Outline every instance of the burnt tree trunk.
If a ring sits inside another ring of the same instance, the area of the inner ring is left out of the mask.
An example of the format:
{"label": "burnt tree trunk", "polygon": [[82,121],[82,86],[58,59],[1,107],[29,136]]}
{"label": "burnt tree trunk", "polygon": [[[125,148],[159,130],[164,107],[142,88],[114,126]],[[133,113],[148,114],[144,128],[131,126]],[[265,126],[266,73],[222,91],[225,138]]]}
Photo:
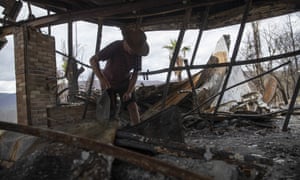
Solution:
{"label": "burnt tree trunk", "polygon": [[77,64],[77,62],[73,60],[73,24],[71,20],[68,24],[68,52],[69,56],[68,63],[66,70],[66,75],[68,82],[68,86],[69,90],[68,95],[68,102],[76,102],[76,94],[77,94],[79,90],[78,81],[79,75],[85,70],[81,67],[82,68],[78,69]]}

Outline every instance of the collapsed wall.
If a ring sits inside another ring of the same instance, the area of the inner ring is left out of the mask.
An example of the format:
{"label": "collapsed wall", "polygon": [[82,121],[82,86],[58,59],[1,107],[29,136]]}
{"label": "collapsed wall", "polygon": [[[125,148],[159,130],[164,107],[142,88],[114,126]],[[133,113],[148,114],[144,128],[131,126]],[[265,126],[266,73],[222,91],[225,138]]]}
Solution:
{"label": "collapsed wall", "polygon": [[[55,93],[52,92],[50,87],[56,87],[56,72],[55,49],[55,41],[53,37],[41,33],[26,27],[17,27],[14,33],[15,55],[16,90],[18,118],[18,124],[31,125],[39,125],[46,124],[47,113],[46,110],[47,107],[55,105],[56,100]],[[47,80],[51,78],[55,80],[49,81]]]}

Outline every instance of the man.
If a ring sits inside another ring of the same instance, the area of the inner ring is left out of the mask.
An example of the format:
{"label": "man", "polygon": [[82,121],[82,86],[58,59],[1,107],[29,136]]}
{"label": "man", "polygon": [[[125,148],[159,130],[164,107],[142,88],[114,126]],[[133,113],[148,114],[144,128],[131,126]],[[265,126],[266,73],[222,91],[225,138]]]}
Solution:
{"label": "man", "polygon": [[[123,40],[114,41],[103,49],[90,58],[90,63],[95,74],[100,80],[102,90],[107,90],[111,100],[111,111],[114,113],[116,110],[116,95],[119,94],[121,101],[122,105],[127,108],[130,118],[132,126],[140,122],[140,117],[137,104],[136,103],[134,90],[138,75],[138,73],[141,69],[141,56],[146,56],[149,52],[149,47],[146,41],[146,36],[144,32],[139,29],[121,28]],[[103,72],[100,68],[99,63],[100,59],[102,61],[107,61]]]}

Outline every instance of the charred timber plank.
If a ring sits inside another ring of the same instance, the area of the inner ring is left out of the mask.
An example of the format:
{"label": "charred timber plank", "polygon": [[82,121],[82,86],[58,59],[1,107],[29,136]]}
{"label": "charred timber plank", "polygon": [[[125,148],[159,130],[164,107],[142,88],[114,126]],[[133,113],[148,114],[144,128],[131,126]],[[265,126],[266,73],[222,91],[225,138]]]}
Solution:
{"label": "charred timber plank", "polygon": [[[123,13],[130,13],[134,11],[141,11],[146,8],[148,9],[167,6],[174,5],[183,6],[182,1],[180,0],[167,0],[157,1],[148,0],[144,1],[140,1],[120,4],[114,4],[110,6],[107,5],[103,7],[99,7],[91,9],[90,7],[88,10],[71,11],[60,14],[51,15],[43,17],[37,18],[34,20],[27,21],[23,21],[19,22],[16,26],[27,25],[40,28],[49,25],[55,25],[65,23],[72,19],[73,21],[80,20],[86,20],[87,18],[102,17],[106,17],[115,15],[119,15]],[[193,6],[199,7],[210,6],[218,4],[227,3],[235,0],[222,0],[212,1],[206,0],[199,2]],[[66,11],[68,7],[64,5],[60,6],[56,3],[50,2],[46,2],[49,6],[55,9],[61,9],[61,11]],[[12,30],[13,26],[5,26],[4,29],[5,35],[12,34],[13,32]],[[40,6],[44,7],[46,4],[39,3]],[[188,6],[184,8],[190,8]]]}
{"label": "charred timber plank", "polygon": [[26,0],[26,1],[31,3],[33,5],[46,9],[57,12],[66,12],[68,7],[68,4],[61,2],[54,1],[38,0]]}
{"label": "charred timber plank", "polygon": [[[100,50],[102,38],[103,24],[104,23],[100,20],[99,20],[97,33],[97,37],[95,50],[95,54]],[[87,95],[89,98],[92,92],[92,89],[94,81],[95,75],[93,71],[91,75],[89,87],[87,93]],[[84,111],[82,117],[82,119],[85,119],[86,114],[89,102],[90,101],[85,101],[85,106]]]}
{"label": "charred timber plank", "polygon": [[[176,91],[172,91],[174,92],[169,93],[167,97],[166,97],[164,109],[171,107],[169,106],[176,105],[189,95],[188,93],[179,93]],[[148,119],[149,118],[163,110],[163,109],[161,109],[163,102],[163,100],[161,100],[153,105],[153,106],[141,115],[141,119],[144,120]],[[184,89],[191,89],[191,85],[190,85],[189,81],[186,80],[177,88],[181,90]],[[197,84],[198,81],[200,76],[200,73],[195,73],[197,74],[193,75],[193,83],[196,84]]]}
{"label": "charred timber plank", "polygon": [[[152,19],[158,19],[158,21],[152,22],[154,21],[149,21],[153,23],[151,24],[164,24],[164,21],[159,21],[159,18],[160,19],[164,19],[168,20],[168,19],[174,22],[174,19],[172,18],[178,19],[182,19],[182,15],[170,16],[166,15],[168,14],[172,14],[179,11],[183,11],[190,8],[194,9],[200,7],[208,7],[219,4],[228,3],[233,1],[235,0],[229,0],[223,1],[225,0],[222,0],[218,1],[210,1],[204,2],[206,1],[196,2],[192,2],[185,4],[176,4],[168,6],[169,7],[164,6],[157,8],[149,13],[141,13],[137,16],[143,18],[143,25],[147,25],[147,21],[149,20],[145,19],[148,17]],[[110,19],[118,20],[125,19],[135,19],[138,17],[135,15],[128,15],[126,16],[118,16],[110,17]],[[161,16],[162,15],[165,17],[157,18],[152,18],[156,16]],[[178,22],[178,25],[181,25],[181,22]],[[194,19],[198,19],[198,17],[197,17]]]}
{"label": "charred timber plank", "polygon": [[2,122],[0,122],[0,129],[22,133],[52,140],[63,143],[69,145],[75,146],[82,149],[91,150],[120,159],[141,167],[147,170],[161,173],[168,176],[173,176],[182,179],[200,179],[207,180],[212,178],[195,173],[178,167],[159,160],[142,154],[119,147],[107,144],[102,143],[91,139],[86,138],[57,131],[35,127]]}
{"label": "charred timber plank", "polygon": [[[293,1],[286,1],[278,0],[276,1],[258,1],[262,3],[256,3],[254,4],[247,22],[250,22],[262,19],[267,18],[283,15],[291,13],[298,11],[297,2]],[[210,14],[208,19],[208,23],[204,30],[214,29],[227,26],[238,24],[240,23],[240,17],[243,12],[243,6],[239,6],[237,7],[218,11]],[[180,21],[181,17],[177,14],[172,14],[163,17],[153,18],[144,18],[143,23],[144,29],[149,31],[154,30],[178,30],[181,26],[181,24],[173,20],[177,20]],[[197,29],[199,26],[199,22],[197,17],[193,16],[188,26],[189,29]],[[214,9],[212,6],[212,10]]]}

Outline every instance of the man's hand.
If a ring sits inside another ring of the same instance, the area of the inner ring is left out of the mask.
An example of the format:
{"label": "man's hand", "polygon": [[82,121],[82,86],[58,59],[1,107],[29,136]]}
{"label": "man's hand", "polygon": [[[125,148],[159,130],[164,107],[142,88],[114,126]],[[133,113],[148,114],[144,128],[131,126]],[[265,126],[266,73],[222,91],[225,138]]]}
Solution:
{"label": "man's hand", "polygon": [[132,93],[130,92],[125,92],[123,96],[123,101],[127,101],[131,99]]}

